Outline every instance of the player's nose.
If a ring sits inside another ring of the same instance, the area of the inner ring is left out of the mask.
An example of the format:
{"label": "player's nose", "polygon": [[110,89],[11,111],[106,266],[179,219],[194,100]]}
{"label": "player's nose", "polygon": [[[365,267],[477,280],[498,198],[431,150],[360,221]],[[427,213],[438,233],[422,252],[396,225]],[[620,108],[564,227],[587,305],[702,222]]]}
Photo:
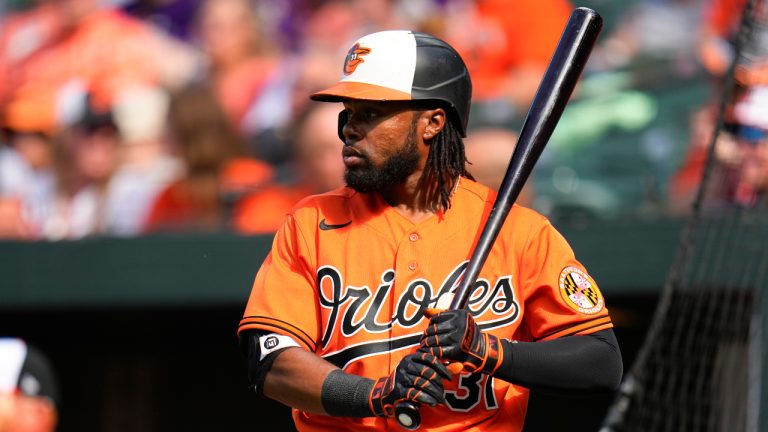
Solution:
{"label": "player's nose", "polygon": [[351,145],[356,142],[360,140],[364,135],[363,129],[359,125],[355,120],[354,116],[349,116],[343,124],[340,123],[340,138],[344,141],[345,145]]}

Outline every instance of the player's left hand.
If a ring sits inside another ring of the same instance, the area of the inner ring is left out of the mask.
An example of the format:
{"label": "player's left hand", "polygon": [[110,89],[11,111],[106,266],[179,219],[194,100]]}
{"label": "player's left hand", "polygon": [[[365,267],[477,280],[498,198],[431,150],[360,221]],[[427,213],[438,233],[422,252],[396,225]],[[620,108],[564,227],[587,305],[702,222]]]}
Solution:
{"label": "player's left hand", "polygon": [[[421,351],[426,351],[441,359],[457,362],[463,366],[463,370],[470,373],[479,372],[491,374],[496,371],[501,363],[501,347],[499,339],[494,335],[482,332],[467,309],[442,311],[438,309],[425,309],[425,316],[431,318],[430,322],[421,339]],[[453,373],[458,372],[449,367]]]}
{"label": "player's left hand", "polygon": [[369,396],[369,405],[375,416],[382,417],[393,417],[395,413],[395,408],[399,403],[407,401],[434,406],[445,402],[444,395],[443,381],[452,379],[451,374],[441,362],[434,356],[426,352],[420,351],[403,358],[390,375],[380,378],[374,385]]}

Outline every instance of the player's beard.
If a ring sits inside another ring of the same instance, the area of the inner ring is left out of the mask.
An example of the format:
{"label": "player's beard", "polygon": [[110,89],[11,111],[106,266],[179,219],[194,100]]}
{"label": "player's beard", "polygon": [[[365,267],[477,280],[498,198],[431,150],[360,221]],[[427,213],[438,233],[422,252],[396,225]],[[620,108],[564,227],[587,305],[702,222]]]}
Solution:
{"label": "player's beard", "polygon": [[367,193],[384,190],[392,186],[403,183],[418,168],[419,156],[416,140],[416,124],[414,120],[407,135],[405,145],[386,159],[382,165],[376,167],[366,158],[367,164],[361,167],[349,168],[345,170],[344,178],[347,185],[358,192]]}

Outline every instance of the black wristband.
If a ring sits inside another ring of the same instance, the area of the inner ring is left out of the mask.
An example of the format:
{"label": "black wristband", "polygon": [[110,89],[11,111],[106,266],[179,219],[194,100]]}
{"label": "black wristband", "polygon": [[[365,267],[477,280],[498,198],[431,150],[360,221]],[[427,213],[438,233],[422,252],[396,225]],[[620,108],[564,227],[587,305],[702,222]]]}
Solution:
{"label": "black wristband", "polygon": [[339,369],[330,372],[323,383],[321,394],[321,402],[326,413],[332,416],[349,417],[370,417],[374,416],[369,404],[369,396],[374,383],[373,379],[346,373]]}

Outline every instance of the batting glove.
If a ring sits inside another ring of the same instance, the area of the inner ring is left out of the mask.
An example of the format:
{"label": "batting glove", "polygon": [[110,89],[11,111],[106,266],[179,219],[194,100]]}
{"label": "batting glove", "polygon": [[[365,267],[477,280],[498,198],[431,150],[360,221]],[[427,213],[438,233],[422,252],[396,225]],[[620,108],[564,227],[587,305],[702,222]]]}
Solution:
{"label": "batting glove", "polygon": [[418,352],[403,358],[391,374],[381,378],[376,382],[369,396],[369,401],[372,412],[379,417],[393,417],[395,405],[403,401],[409,401],[434,406],[445,401],[444,396],[443,379],[451,380],[451,375],[443,364],[434,356],[425,352]]}
{"label": "batting glove", "polygon": [[[443,311],[435,309],[427,309],[424,314],[430,318],[430,322],[421,339],[421,351],[426,351],[441,359],[457,362],[462,366],[464,371],[472,373],[479,372],[492,374],[501,366],[502,352],[502,347],[499,340],[496,336],[481,331],[467,309]],[[457,373],[456,368],[452,365],[448,367],[452,372]]]}

